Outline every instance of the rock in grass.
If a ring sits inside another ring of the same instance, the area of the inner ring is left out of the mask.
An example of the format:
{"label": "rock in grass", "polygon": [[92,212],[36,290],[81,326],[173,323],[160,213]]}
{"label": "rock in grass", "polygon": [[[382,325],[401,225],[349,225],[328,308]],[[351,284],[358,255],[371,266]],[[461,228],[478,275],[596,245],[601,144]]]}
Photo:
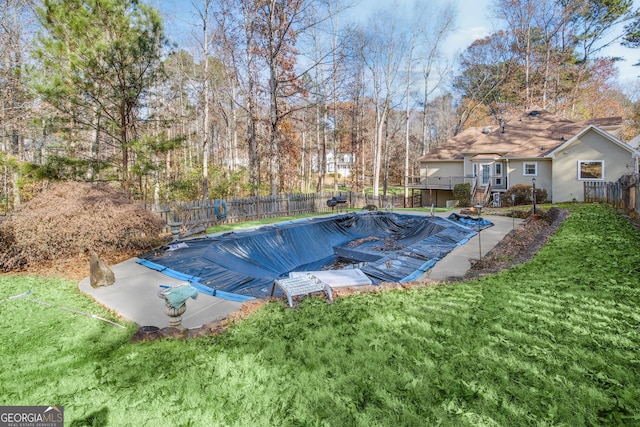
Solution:
{"label": "rock in grass", "polygon": [[98,256],[94,251],[93,251],[90,260],[90,285],[95,288],[103,286],[108,286],[112,285],[115,281],[115,276],[113,272]]}

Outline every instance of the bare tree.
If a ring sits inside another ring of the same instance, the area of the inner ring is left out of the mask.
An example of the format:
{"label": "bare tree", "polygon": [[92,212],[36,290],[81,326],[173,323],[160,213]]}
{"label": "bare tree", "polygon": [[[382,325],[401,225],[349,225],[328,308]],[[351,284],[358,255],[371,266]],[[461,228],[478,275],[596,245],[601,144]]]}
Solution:
{"label": "bare tree", "polygon": [[21,153],[20,147],[25,123],[25,111],[28,107],[28,97],[23,76],[24,71],[26,43],[24,29],[27,28],[32,17],[31,10],[31,2],[26,0],[8,0],[0,3],[0,75],[1,99],[0,118],[2,122],[2,144],[3,151],[12,153],[17,156]]}
{"label": "bare tree", "polygon": [[523,76],[518,83],[517,73],[509,80],[513,91],[519,83],[523,92],[513,97],[522,99],[520,107],[527,109],[534,105],[550,106],[550,92],[555,89],[555,110],[567,108],[574,112],[591,76],[596,73],[594,60],[602,49],[621,39],[622,34],[611,37],[612,27],[618,23],[626,22],[632,18],[632,0],[591,1],[587,0],[564,2],[553,0],[532,1],[528,0],[494,0],[494,12],[506,24],[509,30],[501,34],[513,43],[510,48],[518,60],[518,68]]}
{"label": "bare tree", "polygon": [[202,42],[201,46],[203,58],[203,82],[202,87],[203,105],[202,134],[202,195],[204,199],[208,198],[209,188],[208,182],[209,170],[210,135],[211,125],[209,116],[211,107],[210,95],[210,77],[209,73],[210,67],[210,25],[209,27],[210,19],[211,0],[204,0],[201,9],[199,3],[192,1],[192,4],[196,11],[201,21],[202,27]]}
{"label": "bare tree", "polygon": [[375,117],[375,132],[373,152],[373,196],[379,196],[380,175],[382,166],[382,157],[385,134],[384,130],[388,115],[398,94],[401,65],[406,46],[403,40],[399,21],[397,15],[390,10],[375,13],[368,22],[363,44],[360,51],[364,62],[370,74],[372,91],[372,99]]}
{"label": "bare tree", "polygon": [[430,146],[433,132],[431,132],[433,125],[429,111],[429,100],[436,90],[441,89],[444,81],[451,71],[452,67],[443,57],[441,51],[443,43],[450,33],[455,30],[455,24],[456,12],[453,4],[447,4],[434,16],[436,17],[430,31],[426,31],[422,33],[422,56],[419,61],[421,67],[424,87],[422,92],[423,96],[422,105],[423,109],[422,122],[422,135],[421,139],[422,147],[421,154],[423,155],[430,151]]}
{"label": "bare tree", "polygon": [[220,10],[217,17],[221,40],[219,54],[230,69],[228,79],[232,88],[229,98],[235,112],[236,107],[244,111],[244,141],[246,146],[248,159],[249,186],[252,197],[258,195],[260,191],[261,179],[261,158],[259,150],[259,134],[262,117],[260,109],[260,73],[258,63],[258,29],[256,23],[258,18],[260,3],[254,0],[226,0],[219,3]]}
{"label": "bare tree", "polygon": [[508,24],[516,46],[516,51],[522,58],[524,65],[524,108],[527,109],[532,105],[531,96],[531,66],[533,52],[532,39],[535,24],[536,7],[539,2],[535,2],[528,0],[500,0],[498,10]]}
{"label": "bare tree", "polygon": [[24,79],[27,39],[26,30],[30,28],[33,22],[32,1],[28,0],[7,0],[0,3],[0,164],[2,168],[0,172],[0,195],[0,201],[5,200],[3,208],[9,210],[11,203],[14,207],[20,204],[20,194],[18,186],[20,178],[16,162],[5,158],[2,153],[10,154],[15,159],[24,159],[24,137],[29,119],[30,100]]}
{"label": "bare tree", "polygon": [[[411,10],[411,17],[407,26],[408,30],[408,48],[406,62],[405,125],[404,181],[405,199],[409,194],[409,182],[411,150],[411,128],[410,123],[412,107],[410,102],[413,98],[412,93],[415,79],[413,74],[414,64],[422,69],[423,85],[422,155],[426,152],[427,140],[429,132],[427,107],[429,96],[437,89],[441,87],[441,83],[444,75],[443,60],[441,53],[441,47],[446,38],[454,28],[455,10],[451,4],[447,5],[437,13],[433,13],[426,1],[417,0]],[[430,22],[431,16],[435,16],[434,20]]]}

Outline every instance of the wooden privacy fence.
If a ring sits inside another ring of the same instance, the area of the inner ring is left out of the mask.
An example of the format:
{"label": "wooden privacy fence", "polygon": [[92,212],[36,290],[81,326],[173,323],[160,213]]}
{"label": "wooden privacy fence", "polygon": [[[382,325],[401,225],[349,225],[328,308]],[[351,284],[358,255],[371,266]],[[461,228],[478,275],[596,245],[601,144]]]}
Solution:
{"label": "wooden privacy fence", "polygon": [[584,182],[584,202],[595,202],[608,203],[615,207],[624,209],[629,212],[640,213],[640,174],[625,175],[615,182]]}
{"label": "wooden privacy fence", "polygon": [[[404,207],[420,207],[420,198],[413,197],[406,200],[403,195],[385,196],[373,196],[346,192],[338,193],[331,193],[295,194],[241,198],[236,198],[182,202],[176,202],[148,205],[147,208],[158,214],[169,225],[180,225],[187,229],[210,226],[224,222],[239,222],[310,213],[321,213],[333,211],[337,212],[364,208],[369,205],[373,205],[380,209],[390,209]],[[346,197],[347,201],[346,205],[333,208],[327,206],[327,200],[340,195]]]}

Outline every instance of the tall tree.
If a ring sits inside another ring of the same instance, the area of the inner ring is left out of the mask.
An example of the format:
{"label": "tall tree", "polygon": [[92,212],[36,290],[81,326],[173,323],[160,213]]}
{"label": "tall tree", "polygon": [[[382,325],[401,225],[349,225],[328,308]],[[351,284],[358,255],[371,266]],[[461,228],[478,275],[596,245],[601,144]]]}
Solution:
{"label": "tall tree", "polygon": [[633,12],[633,0],[582,0],[577,3],[581,6],[573,10],[573,22],[576,28],[576,40],[577,44],[576,49],[579,61],[586,63],[595,55],[602,50],[623,38],[625,34],[617,34],[612,37],[607,37],[612,31],[615,25],[633,20],[635,15]]}
{"label": "tall tree", "polygon": [[260,68],[258,62],[258,29],[257,22],[260,6],[259,2],[252,0],[221,0],[220,5],[221,11],[217,16],[222,38],[220,55],[229,66],[233,74],[229,79],[232,83],[232,103],[244,112],[245,118],[244,140],[247,150],[248,160],[249,186],[252,197],[259,195],[261,184],[261,157],[260,148],[261,126],[263,122],[263,115],[260,108],[262,89],[260,85],[261,79]]}
{"label": "tall tree", "polygon": [[628,22],[633,18],[632,6],[634,0],[582,0],[574,11],[571,23],[575,29],[575,56],[576,60],[574,68],[568,108],[570,116],[574,117],[579,115],[578,109],[583,92],[590,89],[589,81],[598,73],[597,66],[594,61],[603,49],[622,39],[623,34],[616,34],[611,36],[612,30],[616,25]]}
{"label": "tall tree", "polygon": [[[462,53],[460,60],[461,74],[454,79],[454,87],[462,98],[462,102],[458,111],[458,120],[453,134],[457,134],[464,129],[467,122],[478,110],[490,109],[492,115],[499,119],[507,104],[513,100],[511,88],[506,84],[517,68],[513,54],[509,47],[508,39],[502,31],[481,40],[477,40]],[[516,103],[522,102],[522,98],[518,97]]]}
{"label": "tall tree", "polygon": [[328,153],[333,152],[332,165],[335,173],[333,183],[334,191],[338,191],[338,160],[345,152],[340,137],[343,133],[344,124],[341,120],[340,102],[345,96],[345,89],[348,73],[345,68],[347,64],[345,47],[351,31],[349,23],[341,20],[341,13],[344,9],[343,0],[329,0],[322,2],[316,2],[318,7],[324,7],[327,19],[317,25],[313,25],[306,33],[307,38],[303,39],[302,44],[311,48],[302,56],[309,56],[313,62],[313,72],[307,75],[308,82],[305,88],[308,93],[307,99],[312,103],[316,116],[315,125],[317,129],[316,138],[317,155],[319,167],[318,172],[317,191],[324,191],[325,178],[327,167]]}
{"label": "tall tree", "polygon": [[295,68],[297,55],[296,43],[301,31],[314,24],[312,17],[314,11],[311,0],[260,0],[260,6],[257,23],[259,38],[259,54],[265,62],[268,70],[269,126],[269,174],[270,192],[273,196],[278,193],[281,185],[279,178],[280,166],[280,160],[285,153],[281,152],[286,138],[283,127],[287,118],[293,111],[290,99],[303,91],[302,81]]}
{"label": "tall tree", "polygon": [[[14,158],[6,158],[0,165],[0,200],[4,200],[4,207],[8,208],[11,202],[16,206],[20,203],[18,184],[19,179],[17,159],[24,155],[23,143],[29,116],[30,100],[24,79],[24,70],[27,41],[25,37],[25,31],[32,23],[31,0],[7,0],[0,3],[0,160],[3,159],[2,152],[10,153]],[[11,198],[9,193],[13,193]]]}
{"label": "tall tree", "polygon": [[385,10],[373,15],[368,22],[368,27],[361,48],[362,59],[366,65],[371,79],[372,96],[375,118],[375,132],[373,154],[373,196],[379,196],[380,173],[382,169],[382,157],[385,138],[385,127],[389,113],[394,104],[394,99],[398,99],[399,83],[401,66],[407,46],[402,36],[401,23],[397,14],[390,10]]}
{"label": "tall tree", "polygon": [[[23,76],[25,57],[25,46],[24,33],[25,21],[28,17],[29,2],[22,0],[12,0],[0,3],[0,88],[0,118],[2,122],[2,131],[0,143],[2,147],[9,147],[8,151],[16,155],[19,155],[19,143],[22,125],[20,118],[25,116],[24,111],[28,98],[26,89],[24,85]],[[3,139],[7,137],[11,140],[8,143]]]}
{"label": "tall tree", "polygon": [[506,46],[514,55],[514,72],[507,80],[518,106],[527,109],[534,105],[551,108],[562,114],[573,116],[578,114],[580,99],[593,87],[590,83],[601,71],[596,63],[600,51],[620,39],[621,35],[611,36],[612,29],[616,24],[628,21],[632,16],[631,10],[632,0],[589,0],[567,1],[545,0],[494,0],[494,12],[506,25],[508,29],[500,34],[507,39]]}
{"label": "tall tree", "polygon": [[456,12],[452,4],[448,4],[441,9],[436,15],[432,25],[428,27],[431,29],[422,33],[422,54],[419,63],[422,71],[423,85],[422,111],[423,115],[422,120],[421,155],[426,154],[430,149],[432,137],[438,133],[431,132],[438,127],[434,125],[434,115],[429,113],[430,98],[436,90],[440,89],[445,78],[449,73],[451,69],[450,64],[446,63],[442,61],[442,45],[449,34],[455,30],[455,22]]}
{"label": "tall tree", "polygon": [[434,14],[433,5],[421,0],[416,0],[410,11],[411,15],[407,27],[407,41],[408,49],[406,54],[405,103],[405,109],[404,126],[405,130],[404,175],[405,199],[409,196],[409,182],[411,151],[411,129],[412,93],[417,90],[414,86],[415,77],[413,73],[414,67],[421,67],[423,82],[423,92],[422,97],[423,109],[422,132],[422,154],[425,154],[427,142],[428,113],[427,115],[428,100],[433,91],[438,87],[443,77],[442,73],[437,73],[441,64],[441,47],[447,36],[453,29],[455,14],[454,8],[449,4]]}
{"label": "tall tree", "polygon": [[531,95],[531,74],[533,52],[532,35],[535,30],[535,18],[537,5],[541,3],[530,0],[498,0],[499,10],[510,28],[510,31],[505,34],[510,34],[514,42],[514,51],[522,59],[524,74],[524,107],[527,108],[532,104]]}
{"label": "tall tree", "polygon": [[203,157],[202,160],[202,193],[203,199],[207,199],[209,191],[209,171],[210,134],[210,100],[211,96],[210,89],[210,77],[209,73],[210,67],[210,59],[209,55],[210,49],[210,18],[211,0],[205,0],[201,9],[196,2],[192,2],[197,12],[202,24],[202,39],[201,44],[203,59],[203,80],[202,91],[203,103],[202,142]]}
{"label": "tall tree", "polygon": [[34,86],[43,99],[71,119],[81,128],[89,128],[108,135],[109,139],[120,151],[120,178],[123,189],[128,192],[130,181],[129,172],[132,141],[139,137],[137,129],[143,113],[143,99],[161,71],[161,54],[165,39],[160,16],[155,9],[136,0],[45,0],[37,12],[43,29],[38,37],[34,56],[40,63],[40,72],[34,80]]}

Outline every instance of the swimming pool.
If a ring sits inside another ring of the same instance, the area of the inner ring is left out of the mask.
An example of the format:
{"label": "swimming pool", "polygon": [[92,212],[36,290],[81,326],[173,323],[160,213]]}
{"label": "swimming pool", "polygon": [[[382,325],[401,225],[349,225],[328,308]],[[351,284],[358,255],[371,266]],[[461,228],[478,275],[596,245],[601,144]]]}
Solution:
{"label": "swimming pool", "polygon": [[225,298],[239,300],[269,296],[275,280],[286,277],[291,273],[313,271],[340,271],[357,269],[374,284],[385,282],[402,282],[416,279],[457,246],[465,243],[481,229],[493,225],[488,221],[452,215],[448,218],[375,211],[364,211],[333,216],[292,221],[250,230],[213,235],[174,243],[142,256],[138,262],[169,275],[188,281],[202,292]]}

